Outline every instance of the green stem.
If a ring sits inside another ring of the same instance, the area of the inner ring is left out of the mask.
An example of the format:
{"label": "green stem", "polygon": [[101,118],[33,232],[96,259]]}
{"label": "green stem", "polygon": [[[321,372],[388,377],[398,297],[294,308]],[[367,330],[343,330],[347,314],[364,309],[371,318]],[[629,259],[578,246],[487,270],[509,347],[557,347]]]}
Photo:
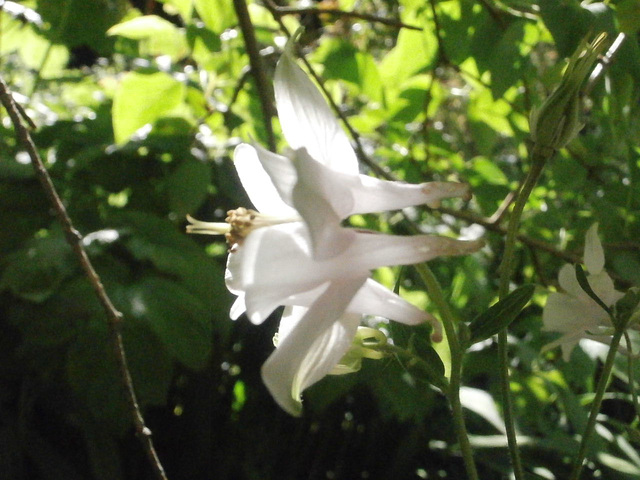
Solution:
{"label": "green stem", "polygon": [[462,375],[462,357],[464,353],[461,348],[455,326],[456,321],[448,303],[445,299],[441,288],[431,269],[425,264],[420,264],[415,267],[424,282],[428,296],[438,308],[447,338],[451,355],[451,378],[446,393],[451,406],[454,423],[455,431],[469,480],[475,480],[479,479],[467,431],[459,395]]}
{"label": "green stem", "polygon": [[[515,248],[520,221],[523,211],[529,197],[541,174],[547,160],[553,155],[553,151],[542,151],[534,146],[530,157],[532,161],[530,170],[515,201],[514,207],[510,217],[507,229],[503,258],[500,268],[499,299],[502,299],[508,295],[511,278],[514,265]],[[510,391],[509,361],[508,356],[507,333],[505,328],[498,335],[498,351],[500,367],[501,387],[505,422],[509,451],[516,480],[524,480],[524,473],[517,444],[512,401]]]}
{"label": "green stem", "polygon": [[637,420],[640,420],[640,405],[638,402],[638,397],[635,384],[634,374],[635,370],[634,365],[634,359],[633,348],[629,334],[625,327],[624,333],[625,343],[626,341],[627,355],[628,379],[630,392],[632,400],[636,414]]}
{"label": "green stem", "polygon": [[616,330],[612,338],[609,350],[597,387],[586,428],[581,440],[579,451],[574,463],[570,480],[578,480],[581,473],[588,445],[591,437],[595,429],[596,421],[611,373],[618,347],[625,329],[620,328]]}

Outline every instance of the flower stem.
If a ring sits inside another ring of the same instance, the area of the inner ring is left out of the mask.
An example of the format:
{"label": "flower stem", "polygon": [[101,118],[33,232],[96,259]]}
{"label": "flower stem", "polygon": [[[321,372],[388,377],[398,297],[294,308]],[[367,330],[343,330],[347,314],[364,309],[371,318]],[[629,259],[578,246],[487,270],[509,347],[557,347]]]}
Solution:
{"label": "flower stem", "polygon": [[624,332],[624,328],[618,328],[614,334],[611,341],[610,346],[600,378],[598,382],[589,417],[588,422],[582,437],[578,454],[574,462],[571,476],[568,478],[571,480],[578,480],[581,473],[588,445],[591,437],[595,429],[596,421],[611,373],[614,363],[616,353]]}
{"label": "flower stem", "polygon": [[415,266],[425,285],[428,296],[434,303],[439,311],[451,353],[451,376],[448,388],[446,392],[452,411],[453,420],[456,434],[469,480],[478,480],[478,474],[474,459],[472,450],[467,431],[459,393],[461,384],[462,372],[462,358],[464,353],[461,348],[455,326],[456,320],[444,296],[441,288],[436,278],[428,265],[423,263]]}
{"label": "flower stem", "polygon": [[[514,257],[518,230],[522,214],[529,197],[541,174],[546,162],[553,154],[552,150],[542,150],[534,146],[530,157],[532,161],[531,167],[515,201],[514,207],[510,217],[507,229],[503,258],[500,268],[499,299],[502,299],[508,295],[511,277],[514,266]],[[500,367],[503,407],[509,451],[516,480],[524,480],[524,473],[517,444],[512,402],[510,391],[510,383],[508,357],[507,332],[505,328],[498,335],[498,351]]]}

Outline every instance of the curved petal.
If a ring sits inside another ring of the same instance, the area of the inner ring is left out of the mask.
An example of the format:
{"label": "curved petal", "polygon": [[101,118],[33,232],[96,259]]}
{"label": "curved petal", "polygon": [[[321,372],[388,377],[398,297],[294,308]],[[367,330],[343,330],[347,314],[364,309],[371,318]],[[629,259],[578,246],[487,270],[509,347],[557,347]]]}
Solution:
{"label": "curved petal", "polygon": [[307,225],[313,247],[313,256],[318,259],[324,259],[333,257],[344,251],[350,245],[354,238],[353,232],[340,226],[341,220],[346,217],[353,208],[353,199],[351,192],[353,186],[359,184],[356,176],[340,174],[329,169],[310,157],[305,148],[296,151],[295,170],[296,168],[298,180],[293,190],[293,203]]}
{"label": "curved petal", "polygon": [[418,235],[407,237],[350,231],[356,236],[351,246],[341,254],[326,260],[314,260],[311,256],[307,234],[304,226],[298,223],[291,223],[256,229],[228,260],[227,287],[233,290],[244,291],[248,316],[255,322],[260,322],[288,297],[312,290],[326,282],[370,275],[368,271],[382,266],[415,264],[442,255],[457,255],[475,252],[483,245],[483,241],[461,241],[445,237]]}
{"label": "curved petal", "polygon": [[[438,320],[427,312],[416,307],[371,278],[368,278],[349,304],[346,311],[350,313],[356,313],[362,315],[373,315],[385,318],[409,325],[417,325],[427,321],[432,324],[435,334],[441,333],[442,326]],[[327,288],[327,284],[323,284],[312,290],[291,296],[282,300],[282,305],[288,306],[286,312],[292,309],[309,307]]]}
{"label": "curved petal", "polygon": [[[285,202],[290,201],[290,194],[286,195],[286,183],[291,182],[289,193],[295,182],[295,176],[292,180],[286,174],[286,169],[280,166],[289,161],[285,158],[268,152],[268,157],[260,146],[258,151],[249,144],[239,144],[234,151],[234,165],[244,188],[252,203],[258,211],[272,215],[289,217],[298,214],[295,210]],[[276,164],[279,168],[278,175],[274,175],[263,168],[263,164],[267,165]],[[265,158],[272,161],[266,161]]]}
{"label": "curved petal", "polygon": [[292,195],[293,189],[297,181],[297,174],[293,162],[289,158],[272,152],[264,148],[256,143],[255,148],[259,162],[273,184],[280,198],[289,206],[293,209]]}
{"label": "curved petal", "polygon": [[565,264],[560,270],[558,278],[560,287],[569,294],[575,297],[581,297],[586,295],[579,283],[576,277],[575,270],[573,266],[569,264]]}
{"label": "curved petal", "polygon": [[602,314],[606,314],[597,304],[588,298],[589,303],[569,295],[561,293],[551,293],[543,310],[543,329],[549,331],[557,331],[565,333],[574,331],[583,332],[597,327]]}
{"label": "curved petal", "polygon": [[585,237],[584,258],[585,264],[590,274],[598,274],[604,269],[605,259],[603,248],[600,240],[598,236],[598,223],[594,223],[588,230]]}
{"label": "curved petal", "polygon": [[244,293],[240,292],[237,297],[232,306],[230,312],[230,319],[237,320],[240,316],[246,312],[246,308],[244,300]]}
{"label": "curved petal", "polygon": [[431,182],[419,184],[411,184],[403,182],[382,180],[366,175],[359,175],[360,183],[350,191],[354,199],[354,206],[349,214],[369,213],[400,209],[412,206],[425,204],[432,208],[439,207],[442,199],[456,197],[468,197],[470,193],[469,185],[464,183],[448,182]]}
{"label": "curved petal", "polygon": [[615,290],[613,280],[603,269],[600,273],[588,276],[589,284],[594,292],[607,306],[611,306],[624,296],[624,293]]}
{"label": "curved petal", "polygon": [[305,148],[312,157],[333,170],[354,175],[359,174],[357,159],[348,138],[342,129],[321,93],[295,62],[290,53],[286,51],[281,57],[277,64],[274,78],[274,86],[278,115],[285,138],[293,149]]}
{"label": "curved petal", "polygon": [[350,300],[366,279],[362,277],[332,283],[303,316],[293,320],[297,322],[283,340],[278,342],[278,347],[261,368],[263,380],[276,402],[290,414],[297,416],[301,414],[301,392],[329,373],[349,349],[359,323],[359,315],[343,314]]}

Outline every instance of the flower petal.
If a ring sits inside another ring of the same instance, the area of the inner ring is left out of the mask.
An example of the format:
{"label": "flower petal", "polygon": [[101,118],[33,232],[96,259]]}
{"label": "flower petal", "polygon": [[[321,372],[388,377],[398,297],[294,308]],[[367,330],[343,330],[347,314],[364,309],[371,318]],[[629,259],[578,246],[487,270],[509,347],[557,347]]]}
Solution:
{"label": "flower petal", "polygon": [[313,248],[313,256],[317,259],[325,259],[333,257],[344,251],[350,245],[354,238],[353,232],[340,226],[341,220],[346,217],[353,208],[353,198],[351,194],[352,187],[358,184],[357,176],[340,174],[327,168],[310,157],[305,148],[297,150],[295,164],[298,180],[293,190],[293,204],[304,220],[308,227]]}
{"label": "flower petal", "polygon": [[598,236],[598,223],[596,223],[590,227],[586,234],[584,252],[584,259],[588,272],[592,274],[598,274],[604,269],[605,261],[604,253],[602,245]]}
{"label": "flower petal", "polygon": [[400,209],[412,206],[425,204],[432,208],[439,207],[442,199],[456,197],[468,197],[470,193],[469,185],[464,183],[446,182],[431,182],[419,184],[413,184],[397,181],[385,181],[366,175],[359,175],[359,184],[351,190],[354,200],[354,206],[350,214],[363,213],[369,213]]}
{"label": "flower petal", "polygon": [[[352,298],[367,278],[361,277],[332,283],[302,317],[293,320],[296,324],[281,342],[279,339],[277,350],[267,359],[262,368],[263,381],[278,404],[289,413],[298,417],[301,412],[301,392],[328,374],[348,350],[355,335],[361,317],[351,314],[342,314]],[[297,315],[303,312],[299,309]]]}
{"label": "flower petal", "polygon": [[[428,321],[432,324],[436,333],[441,331],[441,326],[437,319],[426,312],[416,307],[374,280],[368,278],[349,304],[346,311],[350,313],[356,313],[362,315],[373,315],[385,318],[409,325],[416,325]],[[286,305],[288,309],[307,308],[327,289],[327,283],[311,290],[290,296],[282,301],[282,305]]]}
{"label": "flower petal", "polygon": [[423,235],[397,236],[349,230],[356,237],[351,246],[341,254],[326,260],[314,260],[311,256],[306,228],[298,222],[257,229],[250,234],[236,252],[229,256],[227,268],[227,286],[231,291],[244,291],[248,317],[255,322],[261,322],[279,305],[292,295],[308,292],[327,282],[369,275],[370,270],[387,265],[406,265],[426,261],[441,255],[457,255],[475,252],[484,245],[482,241],[461,241],[445,237]]}
{"label": "flower petal", "polygon": [[581,297],[586,295],[579,283],[576,276],[575,269],[571,264],[565,264],[560,270],[558,278],[560,287],[564,290],[569,294],[575,297]]}
{"label": "flower petal", "polygon": [[239,144],[234,151],[234,164],[242,184],[255,208],[262,213],[287,217],[297,215],[296,211],[286,203],[291,203],[290,193],[295,183],[295,171],[289,160],[267,151],[260,147],[255,148],[247,144]]}
{"label": "flower petal", "polygon": [[543,329],[547,331],[556,331],[565,333],[576,332],[583,333],[587,331],[597,329],[602,318],[607,315],[594,301],[589,298],[577,298],[567,294],[559,293],[551,293],[543,310]]}
{"label": "flower petal", "polygon": [[315,159],[333,170],[354,175],[358,175],[358,165],[356,156],[346,135],[340,126],[324,98],[317,88],[295,62],[290,52],[286,51],[281,57],[276,67],[274,82],[275,95],[279,119],[286,140],[293,149],[306,148],[309,154]]}
{"label": "flower petal", "polygon": [[594,292],[607,306],[611,306],[624,296],[624,293],[615,290],[613,281],[606,271],[602,270],[600,273],[588,276],[588,282]]}

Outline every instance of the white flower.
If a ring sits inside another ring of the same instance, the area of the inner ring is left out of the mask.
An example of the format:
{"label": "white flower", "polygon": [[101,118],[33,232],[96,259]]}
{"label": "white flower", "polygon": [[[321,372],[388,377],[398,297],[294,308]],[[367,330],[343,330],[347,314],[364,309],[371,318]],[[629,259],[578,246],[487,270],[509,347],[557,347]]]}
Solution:
{"label": "white flower", "polygon": [[279,305],[287,306],[278,336],[278,346],[263,367],[263,379],[277,402],[293,416],[301,413],[301,392],[332,371],[350,348],[363,314],[377,315],[412,325],[429,320],[434,328],[433,340],[441,340],[441,325],[437,320],[369,278],[371,270],[385,265],[404,265],[422,262],[438,256],[470,253],[482,247],[483,241],[464,242],[444,237],[421,235],[402,237],[342,228],[341,221],[352,214],[397,209],[424,203],[435,207],[444,198],[468,195],[468,186],[460,183],[433,182],[417,185],[379,180],[359,173],[356,156],[348,140],[318,90],[286,53],[276,67],[275,87],[278,112],[284,135],[294,151],[293,159],[273,153],[259,146],[239,145],[234,154],[234,162],[242,184],[259,213],[242,209],[229,213],[229,225],[192,221],[189,231],[196,233],[225,233],[232,246],[227,264],[226,280],[229,290],[238,296],[230,315],[235,319],[244,312],[253,323],[263,322]]}
{"label": "white flower", "polygon": [[[544,330],[560,332],[562,335],[556,340],[545,346],[545,350],[561,345],[563,358],[568,361],[572,350],[581,339],[586,338],[606,343],[611,336],[613,328],[609,314],[590,297],[578,283],[574,267],[568,264],[559,271],[559,284],[565,293],[550,293],[543,311]],[[624,294],[615,289],[612,280],[604,269],[605,260],[602,246],[597,233],[598,224],[594,224],[587,232],[585,240],[584,259],[586,269],[589,273],[587,279],[592,290],[608,307],[612,307]]]}

